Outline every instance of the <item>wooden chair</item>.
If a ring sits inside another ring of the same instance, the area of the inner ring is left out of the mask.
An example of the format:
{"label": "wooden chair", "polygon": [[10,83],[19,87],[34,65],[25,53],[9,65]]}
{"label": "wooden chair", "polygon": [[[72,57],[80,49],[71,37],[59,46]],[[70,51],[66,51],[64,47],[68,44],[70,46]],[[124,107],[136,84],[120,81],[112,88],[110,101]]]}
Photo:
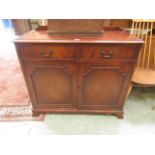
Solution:
{"label": "wooden chair", "polygon": [[[144,44],[143,47],[140,52],[136,69],[135,70],[132,80],[132,85],[140,86],[145,87],[154,87],[155,85],[155,41],[153,45],[154,38],[152,34],[153,29],[153,25],[155,22],[155,20],[133,20],[131,34],[132,35],[136,36],[144,40]],[[155,107],[152,108],[155,109]]]}
{"label": "wooden chair", "polygon": [[[132,28],[131,35],[134,35],[144,40],[144,45],[139,55],[138,62],[136,69],[134,73],[132,81],[133,83],[145,86],[155,86],[155,48],[153,43],[152,45],[152,33],[153,25],[155,21],[151,20],[134,20],[133,23]],[[154,59],[154,66],[151,66],[151,55]]]}

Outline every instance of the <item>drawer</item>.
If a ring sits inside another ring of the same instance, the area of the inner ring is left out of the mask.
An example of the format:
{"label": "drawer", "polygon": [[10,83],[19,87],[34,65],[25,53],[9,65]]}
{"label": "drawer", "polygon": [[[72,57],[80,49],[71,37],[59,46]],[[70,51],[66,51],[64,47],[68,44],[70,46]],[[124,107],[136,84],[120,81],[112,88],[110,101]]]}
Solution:
{"label": "drawer", "polygon": [[85,46],[81,46],[80,49],[79,58],[84,59],[136,59],[138,57],[138,53],[136,49],[136,46],[123,46],[103,45],[105,46],[97,45],[83,45]]}
{"label": "drawer", "polygon": [[76,57],[75,48],[74,46],[68,45],[39,45],[40,44],[35,45],[31,44],[33,45],[24,45],[20,46],[20,49],[18,50],[21,57],[22,58],[39,59],[53,58],[56,59],[64,59],[66,58],[71,59]]}

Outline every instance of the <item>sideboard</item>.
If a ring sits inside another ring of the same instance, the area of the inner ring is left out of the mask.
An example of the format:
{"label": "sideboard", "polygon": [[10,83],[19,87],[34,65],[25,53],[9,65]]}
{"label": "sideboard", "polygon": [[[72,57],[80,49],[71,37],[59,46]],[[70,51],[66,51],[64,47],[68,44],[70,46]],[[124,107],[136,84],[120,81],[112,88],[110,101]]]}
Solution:
{"label": "sideboard", "polygon": [[140,49],[144,41],[129,35],[127,32],[119,31],[105,31],[103,35],[95,36],[73,35],[48,35],[47,31],[42,30],[40,31],[33,31],[26,33],[22,36],[14,40],[17,53],[23,73],[29,94],[33,109],[33,115],[37,115],[41,113],[84,113],[113,114],[120,118],[123,118],[123,109],[128,89],[137,61]]}

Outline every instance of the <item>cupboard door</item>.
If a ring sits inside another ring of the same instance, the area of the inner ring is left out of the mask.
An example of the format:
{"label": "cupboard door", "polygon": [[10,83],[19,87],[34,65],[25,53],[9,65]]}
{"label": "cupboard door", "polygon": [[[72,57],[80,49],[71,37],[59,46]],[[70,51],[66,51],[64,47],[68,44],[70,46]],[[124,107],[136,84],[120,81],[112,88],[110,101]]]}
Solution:
{"label": "cupboard door", "polygon": [[74,99],[75,97],[75,73],[76,71],[75,66],[73,63],[47,62],[42,62],[38,63],[27,63],[25,64],[26,72],[28,72],[27,81],[28,79],[28,84],[31,90],[30,93],[32,97],[33,106],[35,107],[64,108],[69,108],[74,107],[75,103]]}
{"label": "cupboard door", "polygon": [[85,109],[89,109],[100,110],[103,108],[104,110],[107,108],[121,108],[125,97],[128,86],[129,81],[129,77],[128,75],[130,71],[130,67],[124,68],[124,69],[120,67],[122,65],[119,63],[113,63],[109,62],[111,63],[99,64],[98,63],[92,64],[81,64],[79,68],[79,96],[78,98],[79,108]]}

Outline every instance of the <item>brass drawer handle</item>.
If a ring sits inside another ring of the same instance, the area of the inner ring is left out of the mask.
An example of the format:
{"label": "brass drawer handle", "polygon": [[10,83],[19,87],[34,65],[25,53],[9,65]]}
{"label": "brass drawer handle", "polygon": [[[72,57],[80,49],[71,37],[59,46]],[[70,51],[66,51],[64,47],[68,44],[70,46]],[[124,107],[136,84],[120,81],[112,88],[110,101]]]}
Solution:
{"label": "brass drawer handle", "polygon": [[113,52],[112,51],[108,52],[106,52],[102,50],[100,53],[104,58],[112,58],[113,56]]}
{"label": "brass drawer handle", "polygon": [[51,57],[51,56],[53,52],[49,50],[47,53],[42,50],[41,51],[41,56],[46,57]]}

